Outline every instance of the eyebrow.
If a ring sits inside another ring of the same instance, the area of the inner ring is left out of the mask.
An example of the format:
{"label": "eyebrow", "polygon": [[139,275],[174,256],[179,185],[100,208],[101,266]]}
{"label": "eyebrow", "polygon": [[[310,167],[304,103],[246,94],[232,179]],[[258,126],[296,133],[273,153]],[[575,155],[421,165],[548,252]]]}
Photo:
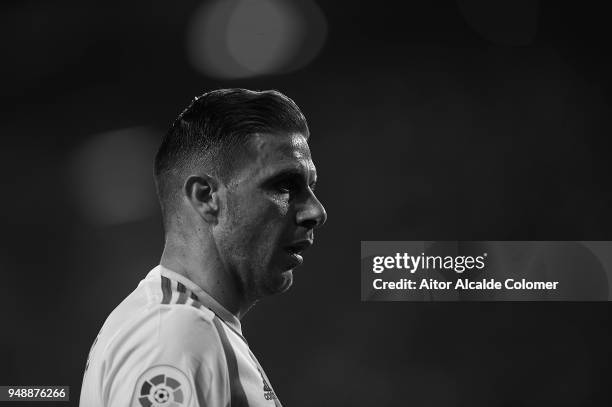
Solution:
{"label": "eyebrow", "polygon": [[[285,178],[293,177],[297,177],[303,180],[307,180],[307,172],[302,170],[297,167],[289,167],[281,169],[274,173],[266,177],[266,182],[279,180]],[[308,185],[315,185],[317,181],[317,176],[316,171],[313,171],[313,181]]]}

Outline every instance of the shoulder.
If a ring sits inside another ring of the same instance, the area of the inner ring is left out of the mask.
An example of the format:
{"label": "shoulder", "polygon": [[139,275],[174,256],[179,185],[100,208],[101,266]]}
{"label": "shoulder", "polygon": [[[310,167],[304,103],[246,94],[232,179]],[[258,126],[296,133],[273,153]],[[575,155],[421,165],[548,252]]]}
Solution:
{"label": "shoulder", "polygon": [[158,377],[161,372],[177,380],[181,377],[186,378],[194,390],[201,391],[196,383],[219,383],[220,388],[224,388],[227,374],[225,355],[219,334],[214,320],[216,316],[208,309],[200,309],[182,304],[154,304],[141,311],[140,315],[124,326],[122,333],[113,339],[113,343],[104,352],[105,366],[104,371],[106,395],[106,401],[119,400],[136,389],[140,392],[148,377]]}
{"label": "shoulder", "polygon": [[153,336],[151,340],[155,346],[169,348],[178,348],[185,352],[191,352],[200,355],[210,352],[221,346],[220,338],[215,322],[216,315],[207,308],[181,304],[156,304],[148,309],[149,316],[153,321],[154,332],[150,332]]}
{"label": "shoulder", "polygon": [[221,400],[220,405],[226,405],[229,381],[224,350],[215,322],[216,317],[211,311],[178,304],[161,304],[148,307],[141,317],[134,321],[104,354],[106,361],[102,376],[102,384],[104,405],[129,405],[141,407],[141,400],[157,400],[161,403],[156,397],[165,395],[178,402],[193,400],[198,400],[198,405],[209,405],[208,400]]}
{"label": "shoulder", "polygon": [[106,367],[114,367],[125,366],[127,361],[142,362],[146,364],[156,361],[162,363],[173,363],[177,361],[187,362],[195,366],[202,363],[206,365],[215,365],[223,362],[224,357],[222,344],[215,319],[216,315],[208,309],[199,305],[150,303],[137,309],[133,309],[129,316],[104,333],[105,338],[101,344],[104,349],[101,355],[106,362]]}
{"label": "shoulder", "polygon": [[219,342],[217,329],[214,322],[216,315],[188,293],[170,292],[164,292],[163,278],[150,273],[147,277],[129,297],[113,311],[107,320],[104,328],[108,341],[105,341],[110,348],[151,348],[158,347],[165,348],[180,347],[185,352],[191,351],[199,353],[205,348],[209,349]]}
{"label": "shoulder", "polygon": [[208,308],[182,304],[150,304],[141,314],[139,323],[130,323],[126,330],[126,335],[133,336],[136,341],[145,347],[158,349],[158,352],[169,353],[174,352],[196,356],[202,358],[215,352],[221,347],[220,337],[215,322],[216,315]]}

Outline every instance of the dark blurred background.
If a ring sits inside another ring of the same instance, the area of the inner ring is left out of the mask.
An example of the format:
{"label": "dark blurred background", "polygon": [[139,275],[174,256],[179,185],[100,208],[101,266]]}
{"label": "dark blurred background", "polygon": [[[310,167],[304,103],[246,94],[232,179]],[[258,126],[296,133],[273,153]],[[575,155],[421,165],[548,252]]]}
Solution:
{"label": "dark blurred background", "polygon": [[262,301],[243,320],[245,333],[285,406],[571,406],[610,405],[610,303],[360,303],[360,240],[611,240],[610,142],[612,96],[609,16],[604,5],[529,1],[442,1],[419,2],[235,0],[219,1],[33,1],[3,1],[0,24],[2,105],[0,163],[2,177],[0,266],[1,272],[0,384],[71,385],[73,405],[77,405],[82,374],[90,345],[107,315],[159,261],[163,240],[152,178],[152,158],[165,128],[193,97],[215,87],[277,88],[294,99],[306,113],[312,133],[311,146],[320,177],[318,193],[330,216],[289,293]]}

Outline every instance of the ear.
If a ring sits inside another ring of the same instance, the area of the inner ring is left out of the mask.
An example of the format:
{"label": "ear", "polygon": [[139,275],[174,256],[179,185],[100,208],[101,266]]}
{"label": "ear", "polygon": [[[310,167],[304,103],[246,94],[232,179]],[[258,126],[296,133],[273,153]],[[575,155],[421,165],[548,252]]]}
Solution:
{"label": "ear", "polygon": [[220,184],[215,178],[208,175],[191,175],[186,180],[184,186],[184,192],[185,196],[189,201],[192,206],[202,217],[205,221],[213,223],[216,221],[219,210],[219,196],[218,189]]}

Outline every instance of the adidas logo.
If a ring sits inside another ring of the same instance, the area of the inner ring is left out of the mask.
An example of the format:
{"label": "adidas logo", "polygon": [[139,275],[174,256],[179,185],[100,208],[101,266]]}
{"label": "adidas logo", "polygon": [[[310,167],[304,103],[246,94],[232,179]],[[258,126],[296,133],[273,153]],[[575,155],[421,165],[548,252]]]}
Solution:
{"label": "adidas logo", "polygon": [[270,386],[268,384],[260,369],[258,368],[262,377],[263,382],[264,398],[267,400],[272,400],[277,399],[277,397]]}
{"label": "adidas logo", "polygon": [[264,393],[264,398],[267,400],[273,400],[277,399],[277,397],[273,391],[269,391]]}

